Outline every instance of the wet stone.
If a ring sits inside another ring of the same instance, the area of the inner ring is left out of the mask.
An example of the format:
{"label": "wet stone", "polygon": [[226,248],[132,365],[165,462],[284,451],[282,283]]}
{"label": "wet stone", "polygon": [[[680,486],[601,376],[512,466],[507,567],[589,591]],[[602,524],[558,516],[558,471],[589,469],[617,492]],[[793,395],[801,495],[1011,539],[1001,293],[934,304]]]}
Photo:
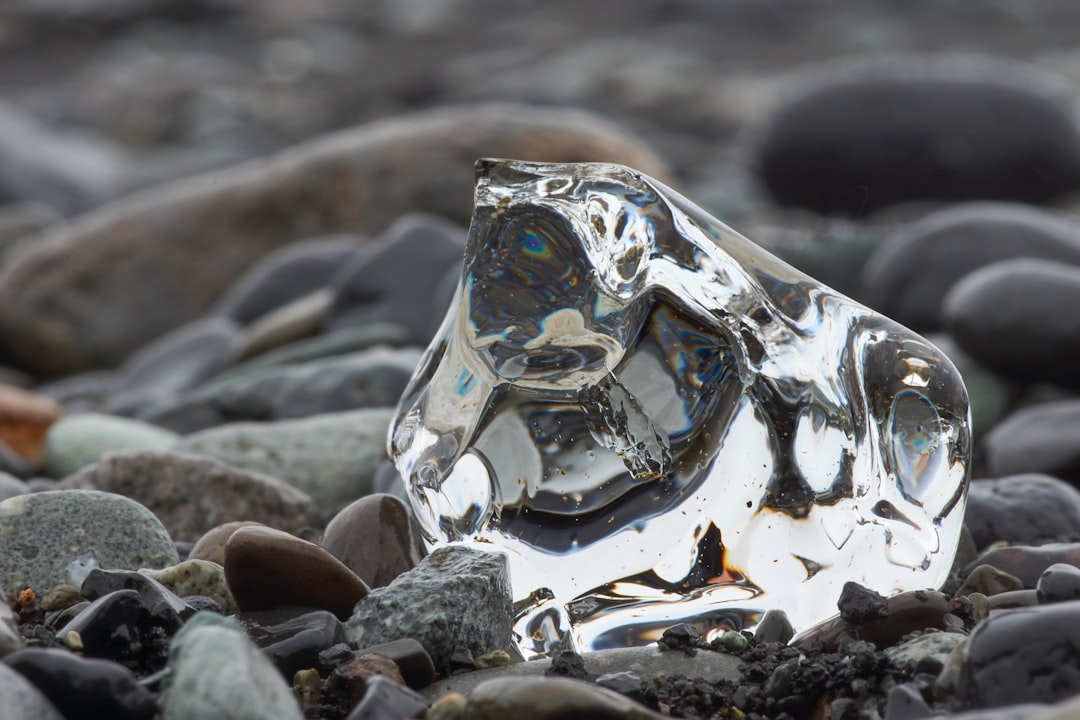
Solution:
{"label": "wet stone", "polygon": [[138,594],[140,601],[149,612],[150,616],[163,624],[171,627],[175,617],[182,621],[189,619],[195,613],[182,600],[162,584],[145,574],[126,570],[103,570],[95,567],[87,576],[80,589],[81,595],[88,600],[94,601],[110,593],[120,590],[135,590]]}
{"label": "wet stone", "polygon": [[968,504],[964,522],[970,530],[977,547],[981,549],[994,542],[1003,541],[1012,544],[1037,545],[1055,541],[1059,542],[1080,540],[1080,489],[1049,475],[1035,474],[1023,474],[972,482],[969,487]]}
{"label": "wet stone", "polygon": [[[937,674],[953,651],[966,640],[966,636],[958,633],[942,632],[928,632],[884,650],[885,655],[899,668],[909,668],[915,671],[920,669],[937,668],[932,674]],[[928,659],[934,662],[928,663]]]}
{"label": "wet stone", "polygon": [[[780,609],[769,609],[754,629],[754,640],[760,643],[769,643],[773,642],[786,643],[790,641],[794,635],[794,629],[785,612]],[[725,633],[721,636],[721,640],[729,634]]]}
{"label": "wet stone", "polygon": [[990,617],[972,632],[959,682],[958,695],[966,707],[985,708],[1028,702],[1056,702],[1080,693],[1080,671],[1072,660],[1080,651],[1080,600],[1005,611]]}
{"label": "wet stone", "polygon": [[77,633],[85,656],[107,659],[122,663],[134,670],[145,673],[160,670],[164,664],[169,639],[182,625],[179,615],[166,609],[149,607],[136,590],[118,590],[103,596],[93,602],[63,627],[63,634]]}
{"label": "wet stone", "polygon": [[460,291],[401,404],[390,434],[392,455],[429,544],[469,540],[486,549],[508,548],[516,601],[536,600],[515,623],[523,654],[643,644],[678,621],[697,625],[704,635],[746,625],[769,608],[782,607],[799,629],[832,615],[843,582],[855,581],[883,594],[940,585],[948,574],[960,530],[970,439],[966,391],[952,363],[924,339],[829,290],[774,258],[655,181],[617,166],[480,161],[475,204]]}
{"label": "wet stone", "polygon": [[556,720],[560,718],[585,717],[601,720],[649,720],[664,717],[613,691],[594,685],[564,678],[509,677],[489,680],[477,686],[469,697],[466,716],[470,720],[500,720],[511,717],[527,720]]}
{"label": "wet stone", "polygon": [[994,548],[983,552],[963,570],[965,576],[969,574],[979,565],[990,565],[1019,579],[1025,588],[1035,588],[1039,578],[1046,569],[1058,562],[1080,567],[1080,543],[1054,543],[1040,546],[1018,546]]}
{"label": "wet stone", "polygon": [[398,667],[405,683],[412,688],[418,690],[428,686],[435,680],[436,672],[432,659],[422,645],[412,638],[405,638],[354,651],[350,649],[339,659],[343,660],[372,653],[377,653],[392,660]]}
{"label": "wet stone", "polygon": [[121,665],[105,660],[84,658],[62,649],[27,648],[4,658],[2,662],[13,669],[36,686],[65,717],[99,717],[117,720],[152,720],[157,710],[154,695],[138,683],[131,671]]}
{"label": "wet stone", "polygon": [[1067,564],[1059,563],[1050,566],[1041,574],[1036,585],[1037,598],[1040,604],[1046,604],[1080,599],[1080,568]]}
{"label": "wet stone", "polygon": [[248,526],[236,530],[226,543],[224,569],[229,588],[241,610],[249,611],[266,610],[292,606],[326,609],[344,621],[349,618],[357,602],[368,596],[370,588],[345,566],[317,545],[280,531],[258,526]]}
{"label": "wet stone", "polygon": [[880,594],[853,582],[847,582],[844,586],[837,604],[842,619],[847,622],[855,624],[862,624],[877,619],[887,617],[889,612],[887,599]]}
{"label": "wet stone", "polygon": [[887,616],[857,625],[850,623],[837,616],[806,630],[791,645],[805,649],[820,641],[827,650],[832,651],[837,649],[847,635],[881,647],[888,647],[896,643],[909,633],[932,628],[947,631],[951,619],[964,624],[961,619],[953,615],[954,605],[950,597],[942,592],[918,590],[891,596],[887,599]]}
{"label": "wet stone", "polygon": [[237,618],[251,639],[274,664],[285,678],[290,678],[300,670],[319,666],[319,653],[334,645],[346,642],[343,624],[333,613],[321,610],[310,611],[296,608],[240,613]]}
{"label": "wet stone", "polygon": [[263,525],[261,523],[250,521],[232,521],[214,527],[201,536],[189,554],[189,559],[208,561],[213,562],[219,565],[224,565],[225,547],[229,538],[236,530],[242,527]]}
{"label": "wet stone", "polygon": [[412,690],[382,676],[375,675],[368,678],[365,683],[364,696],[348,715],[345,720],[382,720],[386,718],[399,718],[404,719],[421,717],[428,706],[426,700]]}
{"label": "wet stone", "polygon": [[642,696],[642,678],[634,672],[628,671],[615,672],[600,676],[595,679],[597,685],[638,701]]}
{"label": "wet stone", "polygon": [[326,527],[321,540],[322,547],[352,570],[371,587],[384,587],[402,573],[414,568],[427,552],[414,526],[411,511],[403,502],[388,494],[377,493],[356,500],[337,514]]}
{"label": "wet stone", "polygon": [[1024,589],[1024,584],[1020,579],[990,565],[978,565],[969,574],[954,595],[960,596],[969,595],[976,592],[988,597],[999,594]]}

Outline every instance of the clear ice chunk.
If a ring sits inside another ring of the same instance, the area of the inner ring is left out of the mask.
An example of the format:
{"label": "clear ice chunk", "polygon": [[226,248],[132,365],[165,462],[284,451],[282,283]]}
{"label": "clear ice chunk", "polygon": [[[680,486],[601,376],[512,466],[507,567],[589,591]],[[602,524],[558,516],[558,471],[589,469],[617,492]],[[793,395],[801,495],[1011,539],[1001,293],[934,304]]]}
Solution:
{"label": "clear ice chunk", "polygon": [[759,248],[663,185],[623,166],[596,164],[549,164],[484,159],[478,163],[475,206],[458,295],[399,405],[389,445],[429,545],[470,541],[509,554],[520,648],[528,655],[650,643],[675,622],[692,622],[705,636],[753,626],[767,609],[782,608],[800,629],[833,615],[844,582],[855,581],[884,594],[940,586],[950,569],[962,523],[970,452],[968,401],[960,375],[946,357],[923,338],[807,277]]}

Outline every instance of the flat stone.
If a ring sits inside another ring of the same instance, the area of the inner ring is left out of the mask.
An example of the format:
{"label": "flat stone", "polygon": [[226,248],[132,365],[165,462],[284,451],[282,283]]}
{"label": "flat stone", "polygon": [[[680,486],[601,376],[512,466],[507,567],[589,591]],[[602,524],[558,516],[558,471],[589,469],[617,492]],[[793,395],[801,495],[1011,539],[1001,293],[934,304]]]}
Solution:
{"label": "flat stone", "polygon": [[1010,544],[1035,545],[1053,541],[1080,541],[1080,490],[1054,477],[1041,474],[1020,474],[989,480],[978,480],[970,483],[965,521],[978,548],[982,549],[994,542],[1004,541]]}
{"label": "flat stone", "polygon": [[0,695],[4,700],[5,720],[65,720],[64,716],[49,701],[41,691],[19,673],[0,662]]}
{"label": "flat stone", "polygon": [[144,505],[160,519],[174,540],[194,542],[215,527],[230,521],[252,521],[292,532],[320,524],[319,512],[310,497],[293,486],[267,475],[231,467],[214,459],[164,451],[109,453],[100,461],[66,478],[60,485],[60,489],[93,489],[124,495]]}
{"label": "flat stone", "polygon": [[956,592],[955,596],[965,596],[974,593],[979,593],[987,597],[992,597],[1000,594],[1024,589],[1024,584],[1020,579],[993,566],[984,564],[976,566],[966,577]]}
{"label": "flat stone", "polygon": [[948,632],[927,632],[912,639],[885,649],[885,654],[895,666],[902,668],[909,667],[913,669],[918,663],[926,658],[934,658],[944,663],[952,652],[967,639],[965,635]]}
{"label": "flat stone", "polygon": [[215,527],[205,533],[196,543],[189,554],[189,559],[194,559],[212,562],[224,566],[225,546],[229,538],[239,528],[249,526],[258,526],[262,524],[251,521],[233,521]]}
{"label": "flat stone", "polygon": [[141,422],[97,413],[83,413],[65,416],[50,427],[44,442],[44,461],[46,472],[53,477],[62,478],[98,461],[108,452],[128,450],[168,450],[179,441],[180,435]]}
{"label": "flat stone", "polygon": [[49,491],[14,497],[0,503],[0,582],[4,591],[14,592],[27,585],[42,593],[62,582],[80,586],[86,574],[94,567],[135,570],[142,567],[159,568],[178,562],[175,546],[159,520],[143,506],[123,496],[97,491],[74,490],[70,491]]}
{"label": "flat stone", "polygon": [[388,323],[376,323],[357,327],[351,327],[323,333],[313,338],[297,341],[264,353],[238,364],[218,377],[215,382],[224,382],[246,374],[258,368],[296,364],[326,358],[358,352],[381,345],[399,347],[410,343],[409,332],[400,326]]}
{"label": "flat stone", "polygon": [[228,587],[222,565],[204,560],[188,559],[173,565],[160,569],[140,568],[139,572],[157,581],[180,597],[201,596],[213,600],[227,613],[235,612],[239,609]]}
{"label": "flat stone", "polygon": [[[400,116],[330,135],[277,154],[270,162],[245,165],[152,188],[50,232],[23,252],[15,252],[0,271],[0,343],[7,354],[39,375],[58,375],[119,363],[133,351],[171,329],[202,316],[241,274],[267,253],[301,238],[340,232],[375,234],[408,211],[428,211],[465,224],[470,214],[473,184],[472,158],[509,157],[543,161],[617,161],[659,177],[667,177],[666,164],[640,142],[598,117],[581,111],[489,103],[470,107],[441,108],[407,117]],[[393,168],[394,182],[386,182],[386,168]]]}
{"label": "flat stone", "polygon": [[942,317],[945,326],[961,347],[981,365],[1012,379],[1029,382],[1050,382],[1075,389],[1080,387],[1080,379],[1074,369],[1080,360],[1080,316],[1061,312],[1061,308],[1073,307],[1080,302],[1080,267],[1042,260],[1016,259],[988,265],[965,276],[951,288],[943,303]]}
{"label": "flat stone", "polygon": [[369,589],[364,582],[326,551],[314,544],[283,532],[264,527],[250,526],[237,529],[226,543],[224,569],[229,588],[242,611],[267,610],[284,607],[305,607],[329,610],[343,620],[348,619],[357,603],[368,595]]}
{"label": "flat stone", "polygon": [[664,716],[610,690],[585,682],[555,677],[546,678],[526,677],[504,677],[489,680],[475,687],[470,695],[465,716],[469,720],[501,720],[510,717],[526,720],[558,720],[562,718],[583,717],[598,720],[658,720]]}
{"label": "flat stone", "polygon": [[967,576],[979,565],[990,565],[1019,579],[1025,588],[1032,589],[1036,587],[1039,578],[1046,569],[1055,564],[1062,563],[1080,567],[1080,543],[1052,543],[1039,546],[1021,546],[995,547],[984,551],[963,569],[962,574]]}
{"label": "flat stone", "polygon": [[329,517],[353,500],[369,493],[371,481],[378,463],[386,458],[386,435],[394,408],[372,408],[348,412],[324,414],[303,419],[261,423],[235,423],[210,429],[185,437],[175,445],[174,450],[213,457],[233,466],[283,479],[310,496],[321,512]]}
{"label": "flat stone", "polygon": [[[597,676],[626,671],[635,672],[648,682],[654,677],[679,675],[694,678],[701,678],[710,683],[725,681],[739,682],[742,663],[737,657],[723,653],[701,651],[692,656],[682,652],[662,651],[655,645],[628,648],[620,648],[590,652],[583,655],[585,669],[589,675]],[[544,677],[553,664],[551,658],[544,658],[442,678],[423,690],[423,694],[430,700],[452,693],[469,694],[477,685],[490,679],[504,677]]]}
{"label": "flat stone", "polygon": [[299,298],[328,285],[331,279],[365,243],[365,239],[355,235],[336,235],[327,237],[311,238],[291,243],[266,255],[248,269],[229,289],[214,306],[213,314],[231,319],[242,324],[247,324]]}
{"label": "flat stone", "polygon": [[179,327],[154,340],[130,356],[120,368],[117,383],[127,392],[134,390],[146,390],[156,393],[174,393],[192,388],[222,371],[229,365],[232,351],[240,336],[240,329],[236,322],[225,318],[210,317],[197,320]]}
{"label": "flat stone", "polygon": [[399,685],[405,685],[404,679],[397,664],[389,658],[378,653],[368,653],[363,655],[359,655],[337,666],[331,676],[330,682],[341,686],[354,704],[360,701],[364,696],[368,679],[376,676],[380,676],[388,679]]}
{"label": "flat stone", "polygon": [[250,325],[234,347],[231,360],[236,363],[291,343],[307,339],[317,334],[327,317],[332,304],[333,296],[331,289],[320,288],[298,298],[264,315]]}
{"label": "flat stone", "polygon": [[276,610],[249,612],[242,612],[237,618],[243,626],[249,637],[275,665],[285,678],[292,678],[298,671],[319,667],[319,652],[346,641],[343,623],[332,613],[324,610],[299,609],[290,607]]}
{"label": "flat stone", "polygon": [[[1075,485],[1080,485],[1080,400],[1063,400],[1039,404],[1018,410],[1007,417],[988,434],[985,442],[987,471],[996,477],[1033,473],[1050,475]],[[1064,512],[1069,512],[1067,504]]]}
{"label": "flat stone", "polygon": [[248,638],[236,622],[211,613],[199,613],[176,634],[170,647],[167,672],[164,677],[161,710],[162,720],[187,720],[191,718],[219,718],[223,720],[302,720],[303,716],[290,688],[273,665]]}
{"label": "flat stone", "polygon": [[48,430],[63,414],[63,408],[51,399],[33,392],[9,385],[0,384],[0,441],[21,458],[32,463],[40,463],[43,458],[43,441]]}
{"label": "flat stone", "polygon": [[381,720],[385,718],[410,718],[419,717],[426,708],[427,704],[424,699],[412,690],[382,676],[375,675],[366,679],[364,696],[348,715],[345,720]]}
{"label": "flat stone", "polygon": [[445,546],[430,554],[415,568],[399,576],[386,587],[378,588],[357,605],[347,625],[347,632],[351,641],[361,648],[404,638],[412,638],[420,642],[431,656],[438,670],[446,674],[451,666],[451,656],[457,647],[467,648],[474,657],[494,649],[505,649],[510,646],[512,609],[506,558],[499,553],[489,553],[464,546]]}
{"label": "flat stone", "polygon": [[373,494],[356,500],[337,514],[326,527],[321,540],[322,547],[352,570],[372,588],[383,587],[400,575],[416,566],[426,553],[410,510],[403,502],[388,494]]}

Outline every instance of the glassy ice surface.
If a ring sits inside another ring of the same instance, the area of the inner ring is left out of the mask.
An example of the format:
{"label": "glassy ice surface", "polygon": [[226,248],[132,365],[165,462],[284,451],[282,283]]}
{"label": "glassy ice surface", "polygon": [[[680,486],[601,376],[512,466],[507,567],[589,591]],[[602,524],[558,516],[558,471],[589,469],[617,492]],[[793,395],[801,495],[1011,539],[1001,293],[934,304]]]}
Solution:
{"label": "glassy ice surface", "polygon": [[431,546],[465,540],[508,553],[519,615],[516,627],[525,654],[647,644],[676,622],[692,622],[705,634],[753,626],[766,609],[781,607],[800,630],[835,613],[839,592],[849,579],[886,594],[941,585],[949,571],[962,521],[970,447],[967,395],[958,373],[945,356],[921,337],[812,280],[760,249],[668,188],[632,170],[615,165],[481,161],[461,286],[451,309],[402,400],[390,436],[391,452]]}

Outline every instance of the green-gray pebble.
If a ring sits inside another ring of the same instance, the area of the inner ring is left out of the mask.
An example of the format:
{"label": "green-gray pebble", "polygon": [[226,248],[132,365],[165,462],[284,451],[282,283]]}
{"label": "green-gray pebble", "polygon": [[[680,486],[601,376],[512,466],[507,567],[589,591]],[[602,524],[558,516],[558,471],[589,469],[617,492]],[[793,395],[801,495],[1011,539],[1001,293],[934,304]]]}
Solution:
{"label": "green-gray pebble", "polygon": [[13,497],[0,503],[0,588],[10,593],[28,585],[43,594],[61,582],[79,586],[92,567],[114,569],[162,568],[179,562],[176,549],[168,533],[159,520],[143,506],[123,496],[97,491],[72,490],[68,491],[49,491]]}
{"label": "green-gray pebble", "polygon": [[350,502],[371,492],[374,473],[380,462],[386,458],[386,434],[394,412],[394,408],[372,408],[355,411],[325,414],[302,419],[263,423],[235,423],[212,428],[186,437],[175,447],[177,451],[211,456],[235,467],[264,473],[282,479],[308,494],[324,514],[331,516]]}
{"label": "green-gray pebble", "polygon": [[291,689],[274,666],[249,639],[236,621],[208,612],[201,612],[187,622],[175,636],[171,644],[165,678],[163,682],[162,720],[188,720],[204,718],[219,720],[301,720],[303,716]]}
{"label": "green-gray pebble", "polygon": [[170,449],[180,438],[178,434],[136,420],[95,413],[83,413],[63,417],[51,426],[46,436],[43,447],[45,471],[53,478],[62,478],[98,461],[108,452],[122,450]]}

